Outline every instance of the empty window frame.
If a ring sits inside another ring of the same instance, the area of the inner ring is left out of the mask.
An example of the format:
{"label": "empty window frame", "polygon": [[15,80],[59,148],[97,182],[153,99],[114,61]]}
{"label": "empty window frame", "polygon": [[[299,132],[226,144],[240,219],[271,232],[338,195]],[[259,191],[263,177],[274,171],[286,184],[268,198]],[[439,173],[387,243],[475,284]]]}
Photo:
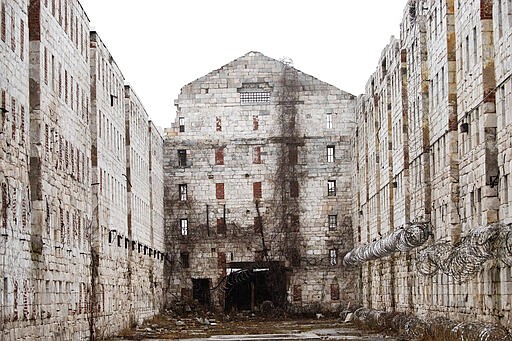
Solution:
{"label": "empty window frame", "polygon": [[327,183],[327,192],[328,196],[336,196],[336,181],[334,180],[328,180]]}
{"label": "empty window frame", "polygon": [[215,149],[215,165],[224,165],[224,147],[219,147]]}
{"label": "empty window frame", "polygon": [[178,151],[178,166],[183,167],[187,166],[187,154],[186,150],[181,149],[179,150]]}
{"label": "empty window frame", "polygon": [[180,261],[182,268],[189,268],[189,253],[187,252],[180,252]]}
{"label": "empty window frame", "polygon": [[187,236],[189,232],[188,229],[188,219],[184,218],[186,219],[180,219],[180,232],[182,236]]}
{"label": "empty window frame", "polygon": [[185,132],[185,118],[183,117],[179,117],[179,132]]}
{"label": "empty window frame", "polygon": [[270,93],[268,92],[243,92],[241,93],[240,94],[240,103],[244,104],[247,103],[266,103],[270,102]]}
{"label": "empty window frame", "polygon": [[335,147],[334,145],[331,145],[327,146],[327,162],[332,163],[334,162],[335,158]]}
{"label": "empty window frame", "polygon": [[337,215],[333,214],[335,215],[328,215],[328,222],[329,230],[336,230],[337,228]]}
{"label": "empty window frame", "polygon": [[333,128],[332,113],[327,113],[326,116],[326,127],[327,129],[331,129]]}
{"label": "empty window frame", "polygon": [[330,249],[329,251],[329,255],[330,265],[336,265],[337,263],[337,253],[336,249]]}
{"label": "empty window frame", "polygon": [[186,201],[187,199],[187,184],[180,184],[179,187],[179,200],[182,201]]}

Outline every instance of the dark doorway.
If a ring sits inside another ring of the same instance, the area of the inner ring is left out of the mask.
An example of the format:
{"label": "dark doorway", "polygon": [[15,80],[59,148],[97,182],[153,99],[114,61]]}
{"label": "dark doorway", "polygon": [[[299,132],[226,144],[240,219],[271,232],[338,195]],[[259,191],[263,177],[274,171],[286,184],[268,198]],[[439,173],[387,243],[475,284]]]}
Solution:
{"label": "dark doorway", "polygon": [[198,301],[199,304],[207,308],[211,307],[210,306],[210,279],[206,278],[207,279],[192,279],[193,290],[192,291],[193,299]]}
{"label": "dark doorway", "polygon": [[275,307],[281,307],[284,305],[286,290],[286,274],[283,267],[273,264],[268,267],[251,268],[239,270],[234,269],[227,277],[226,285],[225,308],[226,312],[237,311],[253,311],[259,308],[264,301],[271,301]]}

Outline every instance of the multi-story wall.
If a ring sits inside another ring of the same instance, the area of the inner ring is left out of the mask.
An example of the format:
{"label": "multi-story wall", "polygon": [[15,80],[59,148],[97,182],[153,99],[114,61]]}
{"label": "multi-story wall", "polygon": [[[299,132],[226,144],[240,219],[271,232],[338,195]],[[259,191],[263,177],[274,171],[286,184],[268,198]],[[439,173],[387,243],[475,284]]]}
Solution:
{"label": "multi-story wall", "polygon": [[96,32],[90,32],[91,109],[90,116],[92,175],[92,199],[93,213],[91,226],[93,239],[92,247],[98,256],[94,271],[97,275],[92,282],[95,295],[95,304],[98,308],[95,326],[97,336],[110,335],[116,331],[130,326],[133,319],[133,309],[126,309],[126,302],[131,300],[132,280],[130,273],[126,276],[120,276],[120,269],[128,269],[128,247],[132,247],[125,239],[128,235],[128,224],[125,140],[124,87],[124,78],[122,74],[108,50]]}
{"label": "multi-story wall", "polygon": [[171,283],[173,290],[181,293],[181,300],[196,299],[203,304],[226,309],[250,309],[265,300],[271,300],[277,305],[287,305],[297,310],[310,310],[315,306],[329,310],[339,308],[340,302],[355,299],[357,287],[353,273],[341,268],[339,255],[349,249],[351,244],[350,193],[350,140],[354,119],[354,97],[295,69],[284,63],[269,58],[257,52],[250,52],[221,68],[183,87],[176,104],[178,108],[175,131],[169,132],[164,145],[164,166],[167,198],[165,208],[166,232],[172,240],[166,244],[173,256]]}
{"label": "multi-story wall", "polygon": [[[162,139],[144,114],[137,130],[131,130],[126,120],[124,79],[108,51],[97,35],[89,32],[89,20],[77,0],[63,1],[0,1],[0,47],[2,52],[0,87],[0,232],[1,236],[0,261],[1,338],[6,340],[42,338],[75,340],[106,337],[158,312],[161,306],[163,259],[163,194]],[[146,209],[129,214],[130,168],[145,176],[134,181],[138,195],[143,196]],[[142,161],[132,166],[125,152],[130,139],[144,146],[140,151]],[[143,257],[139,259],[134,256],[139,244]],[[127,237],[133,232],[134,240]]]}
{"label": "multi-story wall", "polygon": [[31,215],[30,190],[28,177],[30,152],[30,140],[28,134],[30,127],[28,44],[28,16],[27,9],[28,1],[10,1],[2,0],[0,4],[0,52],[2,56],[0,63],[0,131],[0,269],[1,278],[0,289],[0,338],[8,338],[11,334],[10,330],[23,325],[24,321],[37,316],[35,284],[40,284],[33,276],[34,265],[30,255],[31,247]]}
{"label": "multi-story wall", "polygon": [[[352,217],[358,228],[353,232],[356,244],[369,244],[388,235],[391,231],[415,220],[430,220],[430,241],[414,252],[397,253],[361,263],[362,303],[369,308],[415,313],[427,317],[443,316],[458,320],[476,319],[510,326],[509,254],[504,244],[505,232],[497,232],[494,223],[509,224],[509,132],[511,48],[510,41],[512,6],[509,1],[422,1],[410,0],[406,6],[402,23],[400,41],[385,48],[376,71],[370,78],[365,95],[361,96],[357,111],[357,125],[354,144],[354,159],[356,167],[355,183],[352,187],[357,195]],[[382,148],[391,128],[391,153],[386,156]],[[388,119],[378,107],[383,107],[384,99],[390,99]],[[387,197],[386,182],[391,171],[392,195]],[[381,72],[386,64],[391,78],[391,87]],[[478,254],[478,247],[488,250],[486,255]],[[386,197],[390,200],[391,211],[386,208]],[[386,83],[391,94],[385,95]],[[473,234],[473,239],[461,237]]]}

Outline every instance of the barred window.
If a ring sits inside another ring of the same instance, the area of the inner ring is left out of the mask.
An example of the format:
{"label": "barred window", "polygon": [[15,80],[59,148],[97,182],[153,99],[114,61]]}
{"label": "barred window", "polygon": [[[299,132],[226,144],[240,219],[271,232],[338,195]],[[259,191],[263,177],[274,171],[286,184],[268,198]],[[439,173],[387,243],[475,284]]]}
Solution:
{"label": "barred window", "polygon": [[335,146],[334,146],[330,145],[332,146],[327,146],[327,162],[331,163],[334,162],[335,156]]}
{"label": "barred window", "polygon": [[270,102],[270,93],[268,92],[244,92],[240,93],[240,102],[243,103],[266,103]]}

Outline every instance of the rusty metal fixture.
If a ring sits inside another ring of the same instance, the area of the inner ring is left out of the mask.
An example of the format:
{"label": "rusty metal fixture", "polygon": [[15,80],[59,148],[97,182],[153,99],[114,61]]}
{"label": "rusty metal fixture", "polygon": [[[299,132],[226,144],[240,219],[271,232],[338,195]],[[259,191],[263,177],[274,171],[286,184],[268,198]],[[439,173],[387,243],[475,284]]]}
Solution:
{"label": "rusty metal fixture", "polygon": [[391,255],[392,253],[399,252],[406,252],[422,245],[426,242],[431,234],[431,226],[429,222],[416,222],[408,225],[404,228],[396,230],[387,236],[379,240],[356,247],[346,254],[343,261],[344,266],[357,266],[364,262],[374,260]]}

